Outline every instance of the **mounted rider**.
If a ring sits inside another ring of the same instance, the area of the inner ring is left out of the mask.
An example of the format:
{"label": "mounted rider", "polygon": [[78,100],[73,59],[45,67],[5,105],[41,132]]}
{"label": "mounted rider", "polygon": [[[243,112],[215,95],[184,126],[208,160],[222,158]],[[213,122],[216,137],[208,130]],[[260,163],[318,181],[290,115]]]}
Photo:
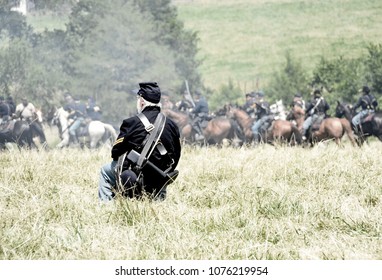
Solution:
{"label": "mounted rider", "polygon": [[293,98],[293,100],[291,106],[291,107],[298,106],[304,110],[306,109],[306,105],[305,102],[302,97],[301,93],[296,93]]}
{"label": "mounted rider", "polygon": [[243,107],[243,109],[251,118],[255,118],[255,106],[256,108],[255,101],[255,92],[250,92],[245,94],[246,101]]}
{"label": "mounted rider", "polygon": [[7,96],[6,101],[6,102],[8,105],[10,109],[10,115],[11,117],[14,113],[15,115],[16,105],[14,101],[12,96]]}
{"label": "mounted rider", "polygon": [[270,107],[269,103],[264,99],[264,93],[262,92],[258,92],[257,96],[257,100],[255,101],[256,109],[255,113],[256,117],[256,122],[253,124],[252,129],[255,144],[259,143],[261,139],[261,132],[265,131],[268,129],[272,122],[274,118],[273,114],[271,114]]}
{"label": "mounted rider", "polygon": [[89,118],[94,121],[101,121],[102,117],[102,113],[101,109],[96,103],[93,97],[89,97],[88,100],[86,107],[86,113]]}
{"label": "mounted rider", "polygon": [[363,95],[359,98],[357,102],[353,107],[353,111],[356,112],[356,111],[360,106],[362,110],[358,112],[352,119],[352,124],[356,133],[360,130],[360,126],[363,119],[364,119],[370,114],[374,113],[378,105],[378,102],[374,96],[370,93],[370,88],[366,85],[362,87],[359,92],[362,92]]}
{"label": "mounted rider", "polygon": [[193,104],[192,103],[189,99],[189,96],[187,91],[185,91],[183,95],[183,96],[182,100],[178,101],[175,105],[178,111],[188,112],[193,108]]}
{"label": "mounted rider", "polygon": [[195,136],[195,140],[198,141],[204,140],[204,136],[202,131],[203,123],[203,122],[208,120],[209,112],[209,107],[207,102],[205,98],[204,98],[199,90],[198,89],[195,93],[195,106],[191,111],[191,115],[193,116],[192,121],[192,126],[195,130],[196,132]]}
{"label": "mounted rider", "polygon": [[69,94],[65,96],[67,103],[64,107],[65,110],[69,112],[68,121],[69,119],[69,131],[70,137],[71,137],[74,144],[78,144],[79,143],[77,135],[77,131],[84,122],[86,118],[86,105],[79,100],[78,98],[74,98]]}
{"label": "mounted rider", "polygon": [[21,100],[22,102],[16,106],[15,113],[16,117],[21,119],[27,121],[33,132],[34,132],[39,136],[41,144],[45,143],[46,145],[46,139],[45,134],[43,130],[43,127],[38,118],[34,104],[28,101],[27,97],[23,96]]}
{"label": "mounted rider", "polygon": [[307,140],[306,134],[312,125],[318,121],[320,122],[327,116],[326,112],[330,109],[329,105],[322,95],[321,90],[319,89],[315,89],[313,93],[313,98],[306,109],[306,115],[308,115],[307,119],[305,120],[303,125],[302,136],[303,140]]}
{"label": "mounted rider", "polygon": [[9,106],[5,101],[3,96],[0,96],[0,124],[7,123],[10,119],[10,110]]}

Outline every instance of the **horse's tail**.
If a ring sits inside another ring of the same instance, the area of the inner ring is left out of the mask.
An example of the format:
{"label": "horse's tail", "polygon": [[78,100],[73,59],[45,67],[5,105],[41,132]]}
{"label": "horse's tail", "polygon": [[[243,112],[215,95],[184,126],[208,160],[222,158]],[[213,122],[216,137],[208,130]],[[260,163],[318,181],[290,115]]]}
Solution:
{"label": "horse's tail", "polygon": [[116,139],[118,136],[116,132],[116,131],[113,126],[109,124],[103,123],[104,127],[106,130],[110,135],[110,139],[111,143],[114,143]]}
{"label": "horse's tail", "polygon": [[245,142],[245,137],[244,133],[239,125],[235,120],[231,119],[229,119],[232,129],[233,132],[232,139],[236,137],[235,136],[243,143]]}

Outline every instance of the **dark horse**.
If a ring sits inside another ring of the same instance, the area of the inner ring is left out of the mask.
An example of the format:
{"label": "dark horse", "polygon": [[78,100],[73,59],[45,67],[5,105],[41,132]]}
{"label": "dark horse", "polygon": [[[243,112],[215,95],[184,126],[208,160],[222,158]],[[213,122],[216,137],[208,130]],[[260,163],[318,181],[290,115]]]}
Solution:
{"label": "dark horse", "polygon": [[[224,139],[235,141],[238,139],[242,142],[240,131],[235,122],[225,117],[217,117],[212,119],[211,119],[203,130],[203,134],[205,139],[205,143],[213,145],[221,145]],[[174,121],[178,125],[182,139],[189,143],[193,143],[197,141],[195,141],[195,132],[192,127],[190,118],[188,114],[186,113],[169,109],[163,109],[163,113]]]}
{"label": "dark horse", "polygon": [[[357,141],[358,145],[362,145],[368,137],[373,136],[377,137],[382,142],[382,112],[378,111],[369,115],[364,119],[362,120],[361,125],[361,129],[356,136],[358,136]],[[353,123],[352,125],[353,111],[351,105],[347,104],[341,103],[337,100],[336,115],[338,118],[345,117],[350,123],[354,131]]]}
{"label": "dark horse", "polygon": [[19,120],[12,120],[4,126],[0,132],[0,149],[4,149],[6,143],[16,143],[19,148],[25,147],[30,148],[37,148],[33,140],[33,136],[32,131],[27,121]]}

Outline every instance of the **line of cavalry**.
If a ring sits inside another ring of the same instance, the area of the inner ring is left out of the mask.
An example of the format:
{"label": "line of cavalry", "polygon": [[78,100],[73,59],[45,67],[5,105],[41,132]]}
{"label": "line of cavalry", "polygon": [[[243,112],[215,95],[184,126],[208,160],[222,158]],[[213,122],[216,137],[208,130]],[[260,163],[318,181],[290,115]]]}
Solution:
{"label": "line of cavalry", "polygon": [[[45,136],[44,127],[57,125],[60,141],[56,147],[61,148],[72,146],[81,147],[87,147],[93,149],[105,145],[111,147],[117,137],[116,129],[110,124],[105,123],[100,120],[101,112],[98,105],[88,103],[86,107],[77,100],[73,100],[71,96],[64,96],[69,104],[59,108],[53,107],[44,119],[41,110],[35,109],[34,105],[24,97],[21,102],[17,107],[12,103],[6,104],[1,97],[0,100],[0,138],[0,150],[12,148],[8,143],[15,143],[18,148],[39,149],[35,141],[39,142],[41,147],[46,150],[50,149]],[[73,128],[74,133],[70,133]],[[3,112],[7,112],[4,116]]]}
{"label": "line of cavalry", "polygon": [[[376,110],[376,104],[363,104],[367,98],[359,98],[359,106],[368,112],[361,117],[359,125],[354,125],[354,116],[358,113],[352,105],[337,101],[334,118],[326,114],[329,106],[320,112],[316,110],[323,99],[320,88],[311,92],[313,99],[307,107],[300,94],[296,94],[288,111],[280,100],[266,108],[267,113],[265,119],[256,113],[263,109],[264,97],[263,92],[254,92],[246,94],[247,103],[243,106],[228,104],[224,105],[222,109],[211,115],[205,116],[201,119],[193,113],[195,105],[189,93],[185,95],[183,100],[179,103],[174,105],[167,100],[163,109],[164,114],[173,119],[179,126],[182,138],[185,143],[190,143],[216,145],[221,145],[225,139],[236,145],[256,145],[260,143],[277,144],[284,143],[290,145],[312,146],[318,142],[334,140],[337,145],[343,146],[341,139],[346,133],[353,146],[361,146],[369,137],[375,136],[382,142],[382,112]],[[305,123],[309,117],[313,120],[307,129]],[[190,104],[185,111],[182,107],[185,100]],[[202,132],[202,138],[197,137]],[[259,124],[256,132],[257,123]]]}
{"label": "line of cavalry", "polygon": [[[254,135],[254,125],[259,119],[256,114],[261,108],[264,95],[260,91],[246,94],[247,103],[243,106],[227,104],[213,114],[195,114],[194,110],[196,105],[190,94],[184,94],[183,100],[174,105],[166,95],[162,97],[162,112],[179,126],[182,143],[196,145],[222,145],[226,140],[234,146],[255,145],[262,143],[274,144],[285,143],[292,146],[296,145],[311,146],[321,141],[334,140],[338,145],[342,146],[341,140],[346,133],[353,146],[360,146],[371,136],[375,136],[382,142],[382,112],[372,110],[362,118],[359,128],[353,125],[352,120],[356,113],[351,105],[337,101],[334,117],[323,114],[315,118],[309,129],[305,132],[304,123],[309,115],[314,113],[314,107],[307,110],[300,95],[296,95],[288,111],[280,100],[269,106],[269,111],[265,120],[258,129],[258,135]],[[95,148],[105,145],[112,145],[117,137],[117,131],[113,126],[96,119],[87,118],[76,131],[76,135],[74,139],[69,131],[74,122],[70,119],[71,111],[62,107],[50,112],[45,120],[49,127],[53,124],[57,126],[59,136],[61,140],[56,147],[61,148],[73,145],[84,147]],[[43,119],[41,111],[36,110],[34,118],[26,120],[19,118],[14,118],[0,125],[0,149],[5,149],[7,142],[16,143],[18,147],[38,148],[34,141],[38,137],[40,142],[45,149],[49,149],[43,130]],[[200,93],[195,95],[200,99]]]}

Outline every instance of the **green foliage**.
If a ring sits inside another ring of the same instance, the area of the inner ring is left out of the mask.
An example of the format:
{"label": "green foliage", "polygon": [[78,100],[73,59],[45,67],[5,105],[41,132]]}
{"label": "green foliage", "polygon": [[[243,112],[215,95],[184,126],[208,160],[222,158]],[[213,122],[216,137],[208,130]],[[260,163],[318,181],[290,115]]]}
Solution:
{"label": "green foliage", "polygon": [[18,5],[20,1],[21,0],[0,0],[0,11],[8,11],[13,7]]}
{"label": "green foliage", "polygon": [[[16,82],[8,73],[15,67],[0,72],[2,88],[8,93],[16,96],[22,91],[47,106],[48,102],[58,105],[63,99],[63,92],[70,91],[79,98],[86,99],[90,96],[94,97],[101,106],[107,121],[120,119],[120,115],[127,115],[135,111],[135,98],[130,91],[138,86],[138,82],[153,80],[158,82],[163,90],[171,93],[178,91],[185,77],[195,86],[200,84],[200,78],[197,73],[196,50],[196,34],[184,31],[182,23],[177,20],[176,9],[170,5],[171,1],[123,1],[82,0],[74,5],[65,30],[57,30],[35,33],[26,25],[25,18],[17,13],[10,13],[19,16],[15,19],[3,16],[4,26],[19,26],[16,30],[10,29],[10,33],[21,37],[25,47],[13,56],[27,57],[19,71],[26,71],[24,75],[19,74]],[[44,4],[40,2],[36,3],[38,9],[54,9],[61,1],[49,1]],[[11,64],[12,58],[6,48],[0,48],[0,54]],[[11,36],[7,36],[8,44],[13,46],[15,42]],[[15,83],[19,85],[20,91],[8,86]],[[1,45],[5,45],[6,40],[1,39]],[[13,21],[20,23],[15,25]]]}
{"label": "green foliage", "polygon": [[212,93],[209,98],[209,106],[211,111],[215,111],[221,109],[221,107],[225,104],[236,104],[241,105],[242,102],[243,104],[243,95],[241,90],[239,86],[234,84],[234,83],[230,78],[227,85],[221,85],[220,90]]}
{"label": "green foliage", "polygon": [[381,44],[375,45],[376,44],[371,44],[367,47],[368,51],[368,54],[365,60],[367,82],[370,82],[371,86],[374,91],[380,94],[382,94],[382,46]]}
{"label": "green foliage", "polygon": [[200,66],[201,61],[196,59],[197,51],[198,51],[197,44],[199,40],[195,31],[188,31],[184,29],[184,24],[178,18],[177,9],[173,6],[171,6],[171,0],[134,0],[138,4],[142,12],[149,12],[153,16],[156,36],[156,41],[160,44],[164,44],[174,51],[176,70],[182,80],[188,80],[190,85],[190,91],[193,91],[198,88],[202,87],[201,78],[199,74],[196,70]]}
{"label": "green foliage", "polygon": [[323,86],[329,92],[325,96],[329,103],[333,104],[337,100],[347,102],[354,102],[358,97],[358,90],[364,82],[364,69],[362,59],[346,59],[342,57],[336,58],[338,59],[329,60],[322,58],[320,62],[316,67],[313,73],[311,84],[313,88]]}
{"label": "green foliage", "polygon": [[26,22],[25,17],[20,14],[21,13],[10,11],[11,10],[4,8],[6,7],[2,7],[1,9],[0,7],[0,35],[2,31],[3,32],[6,32],[7,36],[11,38],[19,38],[26,34],[27,30],[28,30]]}
{"label": "green foliage", "polygon": [[308,81],[306,69],[302,68],[301,62],[295,59],[288,51],[285,56],[286,62],[285,64],[278,73],[276,73],[271,81],[269,86],[266,90],[266,95],[269,96],[270,101],[276,101],[281,99],[288,103],[292,101],[294,94],[301,93],[304,97],[308,96],[307,87]]}
{"label": "green foliage", "polygon": [[[142,18],[150,19],[151,15],[140,12],[130,3],[123,1],[83,1],[73,11],[68,28],[67,37],[73,45],[69,53],[71,70],[68,74],[74,78],[71,87],[72,94],[84,98],[91,96],[98,97],[103,108],[114,108],[105,114],[117,119],[121,112],[126,112],[126,108],[135,109],[135,96],[131,94],[131,90],[137,87],[139,81],[156,80],[162,88],[168,88],[175,87],[177,79],[173,54],[166,46],[155,43],[156,34],[151,23],[142,24]],[[113,103],[108,103],[109,99],[113,99]],[[115,7],[110,10],[111,6]]]}

